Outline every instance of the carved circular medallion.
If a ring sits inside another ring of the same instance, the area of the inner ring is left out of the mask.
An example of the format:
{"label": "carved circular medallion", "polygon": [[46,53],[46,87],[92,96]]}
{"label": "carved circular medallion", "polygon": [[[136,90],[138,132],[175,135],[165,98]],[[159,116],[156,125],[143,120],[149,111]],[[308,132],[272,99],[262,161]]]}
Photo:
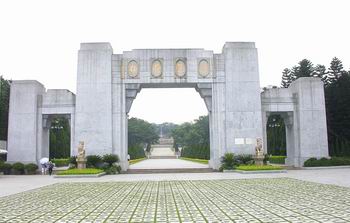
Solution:
{"label": "carved circular medallion", "polygon": [[162,65],[161,61],[157,59],[158,60],[154,60],[152,63],[152,68],[151,73],[153,77],[161,77],[162,75]]}
{"label": "carved circular medallion", "polygon": [[128,75],[131,77],[137,77],[139,72],[139,70],[137,62],[134,60],[133,60],[129,62],[127,68]]}
{"label": "carved circular medallion", "polygon": [[184,61],[180,59],[176,61],[175,68],[175,75],[179,77],[184,77],[186,73],[186,65]]}
{"label": "carved circular medallion", "polygon": [[204,59],[203,59],[199,62],[198,67],[198,71],[199,75],[203,77],[207,77],[209,75],[210,71],[210,67],[208,61]]}

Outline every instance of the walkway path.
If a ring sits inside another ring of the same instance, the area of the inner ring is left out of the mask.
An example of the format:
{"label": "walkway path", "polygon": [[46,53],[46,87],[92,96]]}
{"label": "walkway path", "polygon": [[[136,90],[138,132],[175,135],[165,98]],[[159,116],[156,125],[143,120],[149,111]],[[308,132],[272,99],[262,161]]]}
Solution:
{"label": "walkway path", "polygon": [[312,170],[290,170],[286,173],[266,174],[250,174],[228,173],[222,173],[218,172],[210,173],[182,173],[160,174],[130,174],[110,175],[97,178],[86,178],[64,179],[60,179],[49,176],[34,175],[30,176],[0,175],[0,197],[25,191],[52,184],[63,182],[96,182],[129,181],[160,181],[183,180],[210,180],[233,179],[269,178],[287,177],[302,180],[326,184],[330,184],[348,187],[350,187],[350,168],[345,169],[334,169]]}
{"label": "walkway path", "polygon": [[189,161],[178,159],[149,159],[142,161],[132,165],[130,165],[129,169],[184,169],[203,168],[209,168],[209,165],[197,163]]}

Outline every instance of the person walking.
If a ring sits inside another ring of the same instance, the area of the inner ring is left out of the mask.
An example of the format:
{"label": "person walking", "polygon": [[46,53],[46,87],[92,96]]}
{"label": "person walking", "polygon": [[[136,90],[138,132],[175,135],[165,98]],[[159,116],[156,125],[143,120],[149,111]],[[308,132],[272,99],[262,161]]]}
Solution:
{"label": "person walking", "polygon": [[49,175],[51,176],[53,169],[54,165],[50,160],[48,163],[48,167]]}

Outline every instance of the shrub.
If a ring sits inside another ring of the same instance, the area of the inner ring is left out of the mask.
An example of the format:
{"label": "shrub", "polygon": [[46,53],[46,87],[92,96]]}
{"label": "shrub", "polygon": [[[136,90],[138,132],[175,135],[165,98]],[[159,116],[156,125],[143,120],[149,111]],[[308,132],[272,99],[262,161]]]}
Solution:
{"label": "shrub", "polygon": [[104,171],[107,173],[105,174],[113,175],[111,174],[116,174],[121,172],[121,167],[115,163],[114,164],[108,167],[104,168]]}
{"label": "shrub", "polygon": [[344,157],[332,157],[329,159],[323,157],[323,158],[320,159],[312,158],[309,159],[304,162],[304,167],[310,167],[327,166],[337,166],[346,165],[350,165],[350,158]]}
{"label": "shrub", "polygon": [[88,167],[98,167],[99,164],[102,163],[102,159],[101,156],[97,155],[90,155],[86,157],[87,159],[87,163],[86,163]]}
{"label": "shrub", "polygon": [[51,160],[55,165],[57,167],[68,166],[70,162],[70,158],[63,158],[55,159],[55,158]]}
{"label": "shrub", "polygon": [[109,166],[112,166],[113,163],[119,162],[119,158],[118,155],[114,154],[105,154],[102,159],[104,163],[105,162],[109,164]]}
{"label": "shrub", "polygon": [[181,152],[181,156],[184,157],[198,159],[202,159],[209,160],[210,158],[210,147],[205,145],[190,145],[192,146],[187,146],[182,148]]}
{"label": "shrub", "polygon": [[232,170],[230,169],[235,169],[239,164],[237,160],[238,159],[235,159],[234,153],[225,153],[223,157],[221,158],[221,162],[223,169]]}
{"label": "shrub", "polygon": [[14,174],[23,174],[24,172],[24,164],[19,162],[14,163],[12,166],[13,171],[14,169]]}
{"label": "shrub", "polygon": [[71,156],[69,159],[69,164],[71,164],[77,166],[77,161],[76,163],[77,156]]}
{"label": "shrub", "polygon": [[271,162],[269,163],[280,164],[285,164],[285,162],[286,156],[270,156],[269,161]]}
{"label": "shrub", "polygon": [[35,174],[38,168],[38,165],[37,165],[33,163],[29,163],[29,164],[24,165],[24,169],[26,170],[27,174]]}
{"label": "shrub", "polygon": [[12,165],[13,164],[7,163],[3,163],[2,168],[2,170],[5,175],[9,175],[11,173]]}
{"label": "shrub", "polygon": [[[144,158],[145,156],[145,152],[142,145],[140,144],[138,145],[133,145],[129,146],[128,151],[129,156],[130,154],[130,159],[135,159]],[[148,144],[149,146],[151,145],[149,144]]]}
{"label": "shrub", "polygon": [[241,154],[243,155],[238,155],[234,158],[236,159],[238,163],[243,164],[249,164],[253,163],[253,160],[252,155],[248,154]]}

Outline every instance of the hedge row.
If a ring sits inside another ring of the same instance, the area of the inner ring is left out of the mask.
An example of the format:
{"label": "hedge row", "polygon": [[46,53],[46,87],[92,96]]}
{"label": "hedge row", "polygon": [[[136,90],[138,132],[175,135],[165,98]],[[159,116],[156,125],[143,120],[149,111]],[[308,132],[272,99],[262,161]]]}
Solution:
{"label": "hedge row", "polygon": [[38,168],[38,166],[37,165],[33,163],[25,164],[18,162],[17,162],[13,164],[1,161],[0,162],[0,172],[2,172],[6,175],[13,174],[19,175],[24,174],[35,174]]}
{"label": "hedge row", "polygon": [[203,159],[208,160],[210,159],[210,147],[208,146],[195,145],[193,146],[184,147],[181,151],[181,156],[184,157],[199,159]]}
{"label": "hedge row", "polygon": [[332,157],[330,158],[321,158],[319,159],[315,158],[311,158],[309,159],[304,162],[304,167],[309,167],[328,166],[335,166],[350,165],[350,157]]}

